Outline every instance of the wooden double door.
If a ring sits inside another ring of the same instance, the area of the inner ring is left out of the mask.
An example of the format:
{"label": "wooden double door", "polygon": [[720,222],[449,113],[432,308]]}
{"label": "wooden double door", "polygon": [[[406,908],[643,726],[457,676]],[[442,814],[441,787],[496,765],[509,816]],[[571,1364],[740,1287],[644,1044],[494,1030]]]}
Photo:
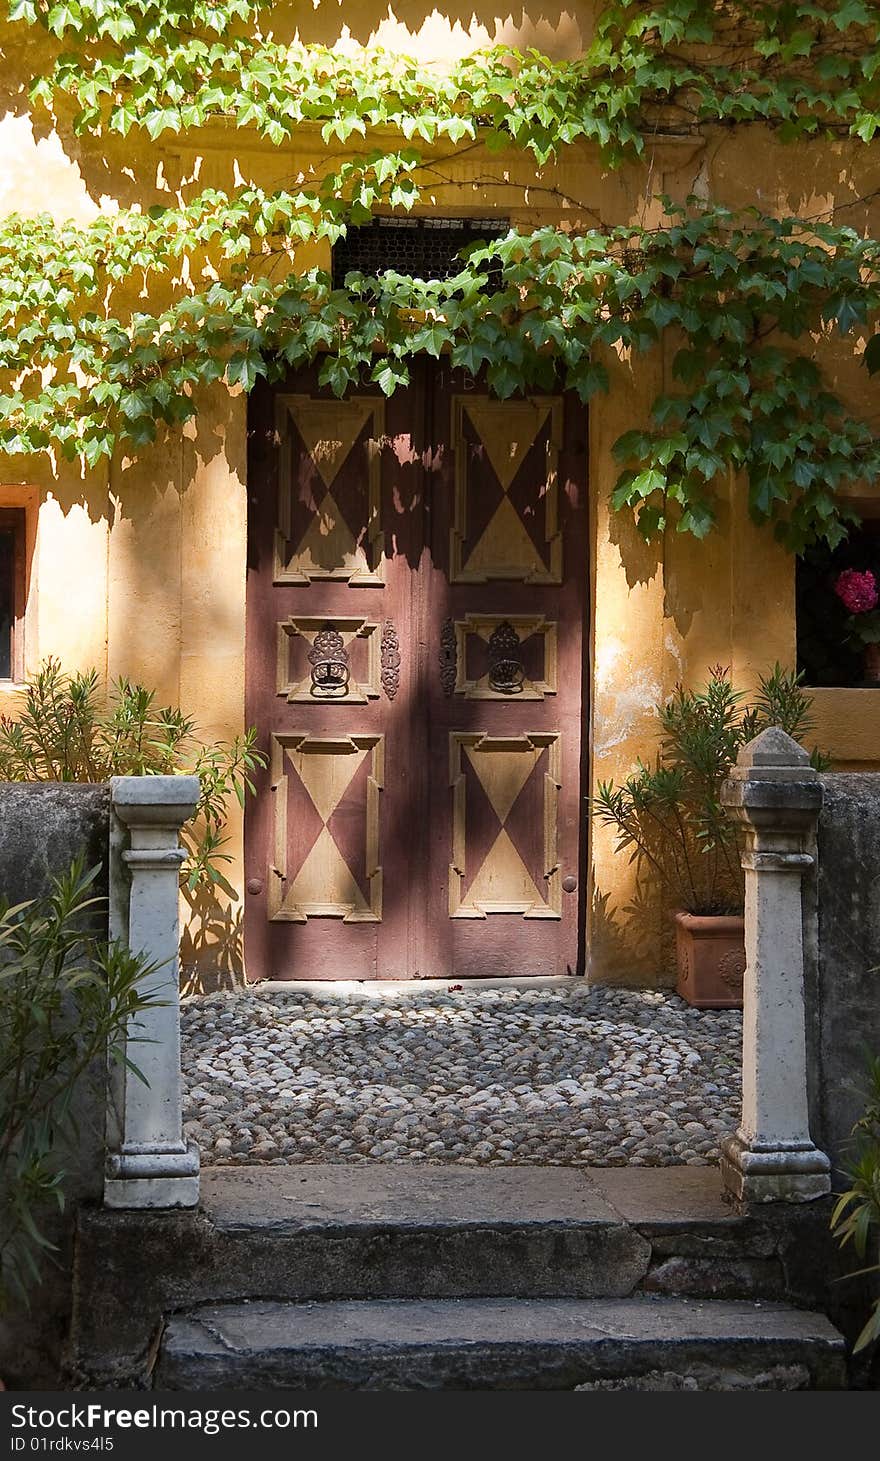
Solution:
{"label": "wooden double door", "polygon": [[337,401],[308,374],[253,394],[250,417],[246,712],[270,761],[245,812],[245,952],[249,979],[458,978],[576,972],[583,964],[585,803],[585,617],[588,575],[585,408],[573,396],[546,393],[500,402],[446,362],[425,360],[414,372],[411,386],[387,399],[368,387]]}

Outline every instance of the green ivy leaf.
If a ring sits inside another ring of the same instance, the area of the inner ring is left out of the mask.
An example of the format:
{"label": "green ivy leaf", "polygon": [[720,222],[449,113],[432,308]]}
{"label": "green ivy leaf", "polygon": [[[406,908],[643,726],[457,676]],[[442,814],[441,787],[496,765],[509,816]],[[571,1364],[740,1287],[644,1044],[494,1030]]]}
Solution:
{"label": "green ivy leaf", "polygon": [[246,391],[251,391],[259,376],[265,373],[264,363],[259,356],[247,353],[231,357],[226,368],[226,377],[230,385],[240,384]]}

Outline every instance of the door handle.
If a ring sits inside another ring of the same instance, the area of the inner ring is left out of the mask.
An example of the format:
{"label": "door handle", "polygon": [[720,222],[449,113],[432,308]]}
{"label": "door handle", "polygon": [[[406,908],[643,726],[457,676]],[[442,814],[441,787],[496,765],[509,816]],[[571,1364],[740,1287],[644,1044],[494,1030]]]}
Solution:
{"label": "door handle", "polygon": [[491,689],[497,693],[509,695],[522,693],[525,677],[525,671],[520,652],[521,642],[516,630],[508,620],[504,620],[494,628],[488,642],[489,666],[488,682]]}
{"label": "door handle", "polygon": [[314,638],[308,659],[312,666],[310,694],[317,698],[344,698],[348,693],[350,674],[348,656],[342,636],[332,623],[326,622]]}

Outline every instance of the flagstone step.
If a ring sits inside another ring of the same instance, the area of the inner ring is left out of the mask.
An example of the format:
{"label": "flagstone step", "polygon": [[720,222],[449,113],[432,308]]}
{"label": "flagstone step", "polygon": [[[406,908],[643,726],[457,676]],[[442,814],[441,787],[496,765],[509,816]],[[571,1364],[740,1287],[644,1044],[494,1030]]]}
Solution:
{"label": "flagstone step", "polygon": [[431,1167],[342,1163],[294,1167],[221,1168],[203,1171],[201,1210],[172,1212],[80,1210],[70,1362],[76,1374],[112,1383],[146,1375],[164,1317],[173,1312],[245,1300],[444,1299],[511,1296],[521,1300],[622,1298],[637,1292],[695,1298],[792,1300],[814,1306],[834,1265],[824,1203],[777,1209],[741,1218],[721,1201],[718,1171],[707,1168],[616,1169]]}
{"label": "flagstone step", "polygon": [[844,1340],[824,1316],[776,1304],[640,1297],[614,1300],[529,1300],[502,1298],[471,1300],[373,1300],[305,1304],[260,1301],[204,1308],[172,1317],[165,1330],[153,1384],[161,1390],[378,1390],[382,1389],[565,1390],[608,1380],[627,1380],[655,1372],[702,1378],[701,1388],[731,1388],[731,1379],[750,1388],[775,1388],[836,1389],[845,1386]]}

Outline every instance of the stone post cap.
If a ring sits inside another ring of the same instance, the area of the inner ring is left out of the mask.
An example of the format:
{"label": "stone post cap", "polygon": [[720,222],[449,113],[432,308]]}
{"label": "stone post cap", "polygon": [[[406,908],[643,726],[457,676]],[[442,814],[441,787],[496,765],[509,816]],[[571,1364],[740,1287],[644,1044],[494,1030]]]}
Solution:
{"label": "stone post cap", "polygon": [[758,781],[788,781],[807,782],[818,781],[818,774],[811,764],[809,755],[802,746],[778,726],[770,726],[740,749],[736,765],[730,773],[730,779],[737,781],[751,780]]}
{"label": "stone post cap", "polygon": [[809,766],[809,755],[802,746],[778,726],[770,726],[740,749],[737,758],[737,765],[745,767],[790,766]]}
{"label": "stone post cap", "polygon": [[192,775],[146,775],[142,776],[118,776],[110,779],[112,806],[120,819],[125,823],[156,822],[182,823],[192,815],[198,802],[201,788],[199,778]]}

